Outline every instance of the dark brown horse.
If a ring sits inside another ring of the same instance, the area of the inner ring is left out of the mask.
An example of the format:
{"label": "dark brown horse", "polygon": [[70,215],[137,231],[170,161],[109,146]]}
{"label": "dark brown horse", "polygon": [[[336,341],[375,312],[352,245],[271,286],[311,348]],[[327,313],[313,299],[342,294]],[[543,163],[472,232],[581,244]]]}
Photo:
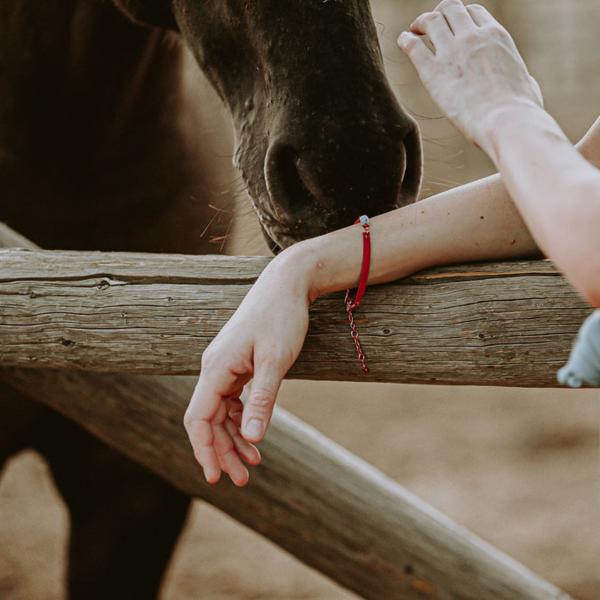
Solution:
{"label": "dark brown horse", "polygon": [[[240,170],[268,242],[275,251],[295,241],[349,224],[360,213],[376,214],[415,200],[421,176],[421,155],[417,126],[400,108],[385,79],[378,41],[367,0],[120,0],[115,5],[107,0],[5,0],[0,3],[0,219],[43,247],[200,253],[216,251],[200,234],[213,214],[203,193],[208,166],[202,163],[202,136],[192,125],[202,108],[183,86],[184,45],[188,47],[231,113],[236,134],[235,164]],[[68,587],[71,598],[149,598],[156,595],[164,569],[185,518],[189,500],[163,481],[123,458],[63,418],[3,387],[0,391],[0,466],[22,448],[35,448],[45,456],[70,511],[71,527]],[[224,222],[212,234],[226,233]]]}

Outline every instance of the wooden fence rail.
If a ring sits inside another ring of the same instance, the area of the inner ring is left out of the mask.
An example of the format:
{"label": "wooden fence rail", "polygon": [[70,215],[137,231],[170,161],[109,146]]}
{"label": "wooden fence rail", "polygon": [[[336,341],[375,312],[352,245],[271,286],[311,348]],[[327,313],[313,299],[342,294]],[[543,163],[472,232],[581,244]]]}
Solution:
{"label": "wooden fence rail", "polygon": [[[340,293],[316,301],[311,310],[311,324],[304,349],[290,373],[291,378],[427,383],[549,387],[557,386],[555,371],[565,362],[578,327],[590,310],[547,260],[526,262],[490,263],[438,269],[418,274],[401,282],[370,288],[358,315],[359,330],[371,371],[366,377],[359,368],[346,320]],[[269,259],[261,257],[186,256],[151,254],[44,251],[0,249],[0,363],[5,365],[79,369],[93,371],[163,374],[198,374],[201,352],[229,318]]]}
{"label": "wooden fence rail", "polygon": [[[207,501],[268,538],[335,581],[367,599],[406,600],[526,600],[567,599],[562,592],[422,502],[386,476],[283,410],[277,409],[266,438],[261,445],[263,464],[253,471],[250,486],[241,490],[224,480],[214,487],[204,483],[190,450],[180,421],[193,387],[188,379],[120,374],[106,374],[35,368],[0,368],[0,378],[27,395],[63,413],[118,450],[157,473],[187,493]],[[4,257],[0,263],[0,338],[3,343],[1,361],[27,355],[20,348],[15,319],[24,326],[23,335],[42,343],[46,353],[87,345],[77,337],[74,344],[53,341],[56,336],[69,341],[72,335],[99,330],[107,314],[117,314],[111,304],[120,305],[120,310],[133,310],[120,304],[123,296],[101,302],[96,315],[86,309],[84,300],[120,286],[102,286],[104,278],[135,286],[125,267],[101,272],[72,274],[67,264],[49,272],[39,264],[26,266],[28,259],[38,256],[47,261],[62,254],[10,252],[10,275]],[[215,283],[180,281],[175,262],[188,260],[174,257],[169,277],[177,282],[146,282],[152,293],[177,294],[166,297],[167,306],[188,307],[182,319],[194,319],[194,311],[201,310],[208,320],[207,298],[199,303],[195,294],[212,285],[212,298],[230,297],[229,306],[223,303],[218,320],[209,321],[214,329],[228,316],[250,282],[229,283],[220,293]],[[183,369],[180,363],[159,360],[165,348],[147,325],[141,334],[159,368],[147,360],[145,370],[190,370],[197,364],[193,358]],[[178,348],[173,332],[178,331],[186,353],[209,335],[185,337],[202,322],[168,324],[169,346]],[[541,284],[548,280],[575,304],[574,295],[545,264],[539,265]],[[89,350],[76,359],[60,359],[53,365],[85,367],[89,359],[97,369],[101,367]],[[26,310],[41,298],[61,327],[45,337],[43,331],[56,321],[46,321],[40,304]],[[6,229],[0,229],[0,245],[27,242]],[[31,349],[38,358],[25,364],[49,365],[37,350]],[[59,300],[65,290],[82,292],[68,301]],[[112,326],[105,336],[127,337]],[[11,335],[8,352],[3,345],[7,331]],[[349,351],[347,370],[356,368]],[[143,291],[137,296],[144,306],[148,296]],[[131,358],[113,364],[134,366]],[[232,285],[240,289],[231,297]],[[160,351],[150,348],[158,342]],[[333,304],[328,312],[333,320]]]}

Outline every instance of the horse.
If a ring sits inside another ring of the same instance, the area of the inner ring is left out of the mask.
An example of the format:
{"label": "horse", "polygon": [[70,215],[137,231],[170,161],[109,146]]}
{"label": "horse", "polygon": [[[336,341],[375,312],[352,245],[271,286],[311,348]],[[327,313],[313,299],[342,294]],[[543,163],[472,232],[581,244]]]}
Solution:
{"label": "horse", "polygon": [[[202,151],[202,137],[194,126],[203,107],[184,85],[185,56],[190,52],[230,113],[235,135],[234,166],[239,170],[269,248],[275,253],[295,242],[348,225],[359,213],[378,214],[415,201],[420,186],[422,157],[418,127],[396,99],[387,82],[373,18],[367,0],[305,0],[301,2],[221,0],[46,0],[42,3],[6,0],[0,6],[0,219],[44,248],[200,253],[215,253],[215,247],[200,234],[215,215],[205,192],[211,168]],[[12,455],[28,447],[37,450],[45,459],[70,514],[67,590],[70,598],[149,598],[157,596],[163,574],[187,515],[190,499],[158,477],[123,457],[68,420],[5,385],[0,388],[0,471]],[[217,238],[226,235],[227,223],[217,221],[212,232]]]}

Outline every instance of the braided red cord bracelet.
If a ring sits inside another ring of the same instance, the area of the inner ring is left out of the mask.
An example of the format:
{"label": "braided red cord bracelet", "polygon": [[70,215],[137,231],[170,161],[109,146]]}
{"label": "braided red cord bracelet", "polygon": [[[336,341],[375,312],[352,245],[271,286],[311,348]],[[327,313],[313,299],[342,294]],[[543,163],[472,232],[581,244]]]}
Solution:
{"label": "braided red cord bracelet", "polygon": [[344,301],[351,330],[351,334],[355,344],[358,356],[363,372],[368,373],[369,369],[366,363],[366,358],[361,346],[358,333],[354,319],[353,311],[359,307],[366,289],[370,266],[370,259],[371,247],[370,240],[369,219],[367,215],[361,215],[354,223],[360,223],[363,228],[363,255],[361,271],[357,291],[353,301],[350,297],[350,289],[347,289]]}

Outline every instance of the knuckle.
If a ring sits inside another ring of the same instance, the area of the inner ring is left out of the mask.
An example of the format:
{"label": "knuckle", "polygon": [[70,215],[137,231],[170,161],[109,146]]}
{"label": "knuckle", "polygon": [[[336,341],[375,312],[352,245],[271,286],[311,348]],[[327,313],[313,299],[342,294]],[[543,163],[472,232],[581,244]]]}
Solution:
{"label": "knuckle", "polygon": [[480,4],[476,3],[472,4],[469,4],[467,8],[472,9],[480,11],[486,11],[485,7]]}
{"label": "knuckle", "polygon": [[425,22],[429,22],[437,19],[440,14],[441,13],[433,12],[424,12],[418,19]]}
{"label": "knuckle", "polygon": [[273,348],[265,350],[263,348],[257,358],[257,362],[262,368],[279,373],[286,362],[288,358],[288,354],[292,355],[291,350],[289,353],[284,351]]}
{"label": "knuckle", "polygon": [[264,412],[268,411],[273,404],[273,395],[266,390],[262,390],[258,389],[260,390],[253,391],[249,399],[248,403],[255,411]]}
{"label": "knuckle", "polygon": [[201,365],[202,367],[206,367],[210,365],[214,360],[214,349],[213,351],[210,345],[203,351],[203,352],[201,356]]}
{"label": "knuckle", "polygon": [[185,412],[183,419],[183,424],[186,430],[189,430],[193,423],[194,419],[191,413],[187,411]]}
{"label": "knuckle", "polygon": [[409,55],[412,53],[416,45],[416,40],[413,38],[408,38],[405,43],[405,48]]}
{"label": "knuckle", "polygon": [[474,45],[479,43],[481,39],[480,36],[479,32],[475,30],[471,30],[464,34],[463,38],[464,42],[470,45]]}
{"label": "knuckle", "polygon": [[189,408],[185,411],[183,419],[183,423],[186,428],[186,429],[191,427],[198,419],[194,413],[190,408]]}
{"label": "knuckle", "polygon": [[[398,38],[398,43],[400,47],[404,50],[404,52],[410,55],[411,50],[414,47],[416,35],[405,32]],[[415,24],[419,23],[415,20]]]}
{"label": "knuckle", "polygon": [[216,349],[209,345],[202,354],[200,359],[201,370],[210,370],[217,369],[220,371],[228,371],[235,374],[242,372],[246,372],[249,368],[249,366],[244,358],[235,353],[225,353]]}
{"label": "knuckle", "polygon": [[497,38],[504,38],[509,35],[505,28],[498,23],[492,23],[488,26],[488,30],[491,35]]}
{"label": "knuckle", "polygon": [[484,37],[490,39],[495,39],[497,35],[497,31],[493,24],[484,24],[480,29],[481,32]]}

